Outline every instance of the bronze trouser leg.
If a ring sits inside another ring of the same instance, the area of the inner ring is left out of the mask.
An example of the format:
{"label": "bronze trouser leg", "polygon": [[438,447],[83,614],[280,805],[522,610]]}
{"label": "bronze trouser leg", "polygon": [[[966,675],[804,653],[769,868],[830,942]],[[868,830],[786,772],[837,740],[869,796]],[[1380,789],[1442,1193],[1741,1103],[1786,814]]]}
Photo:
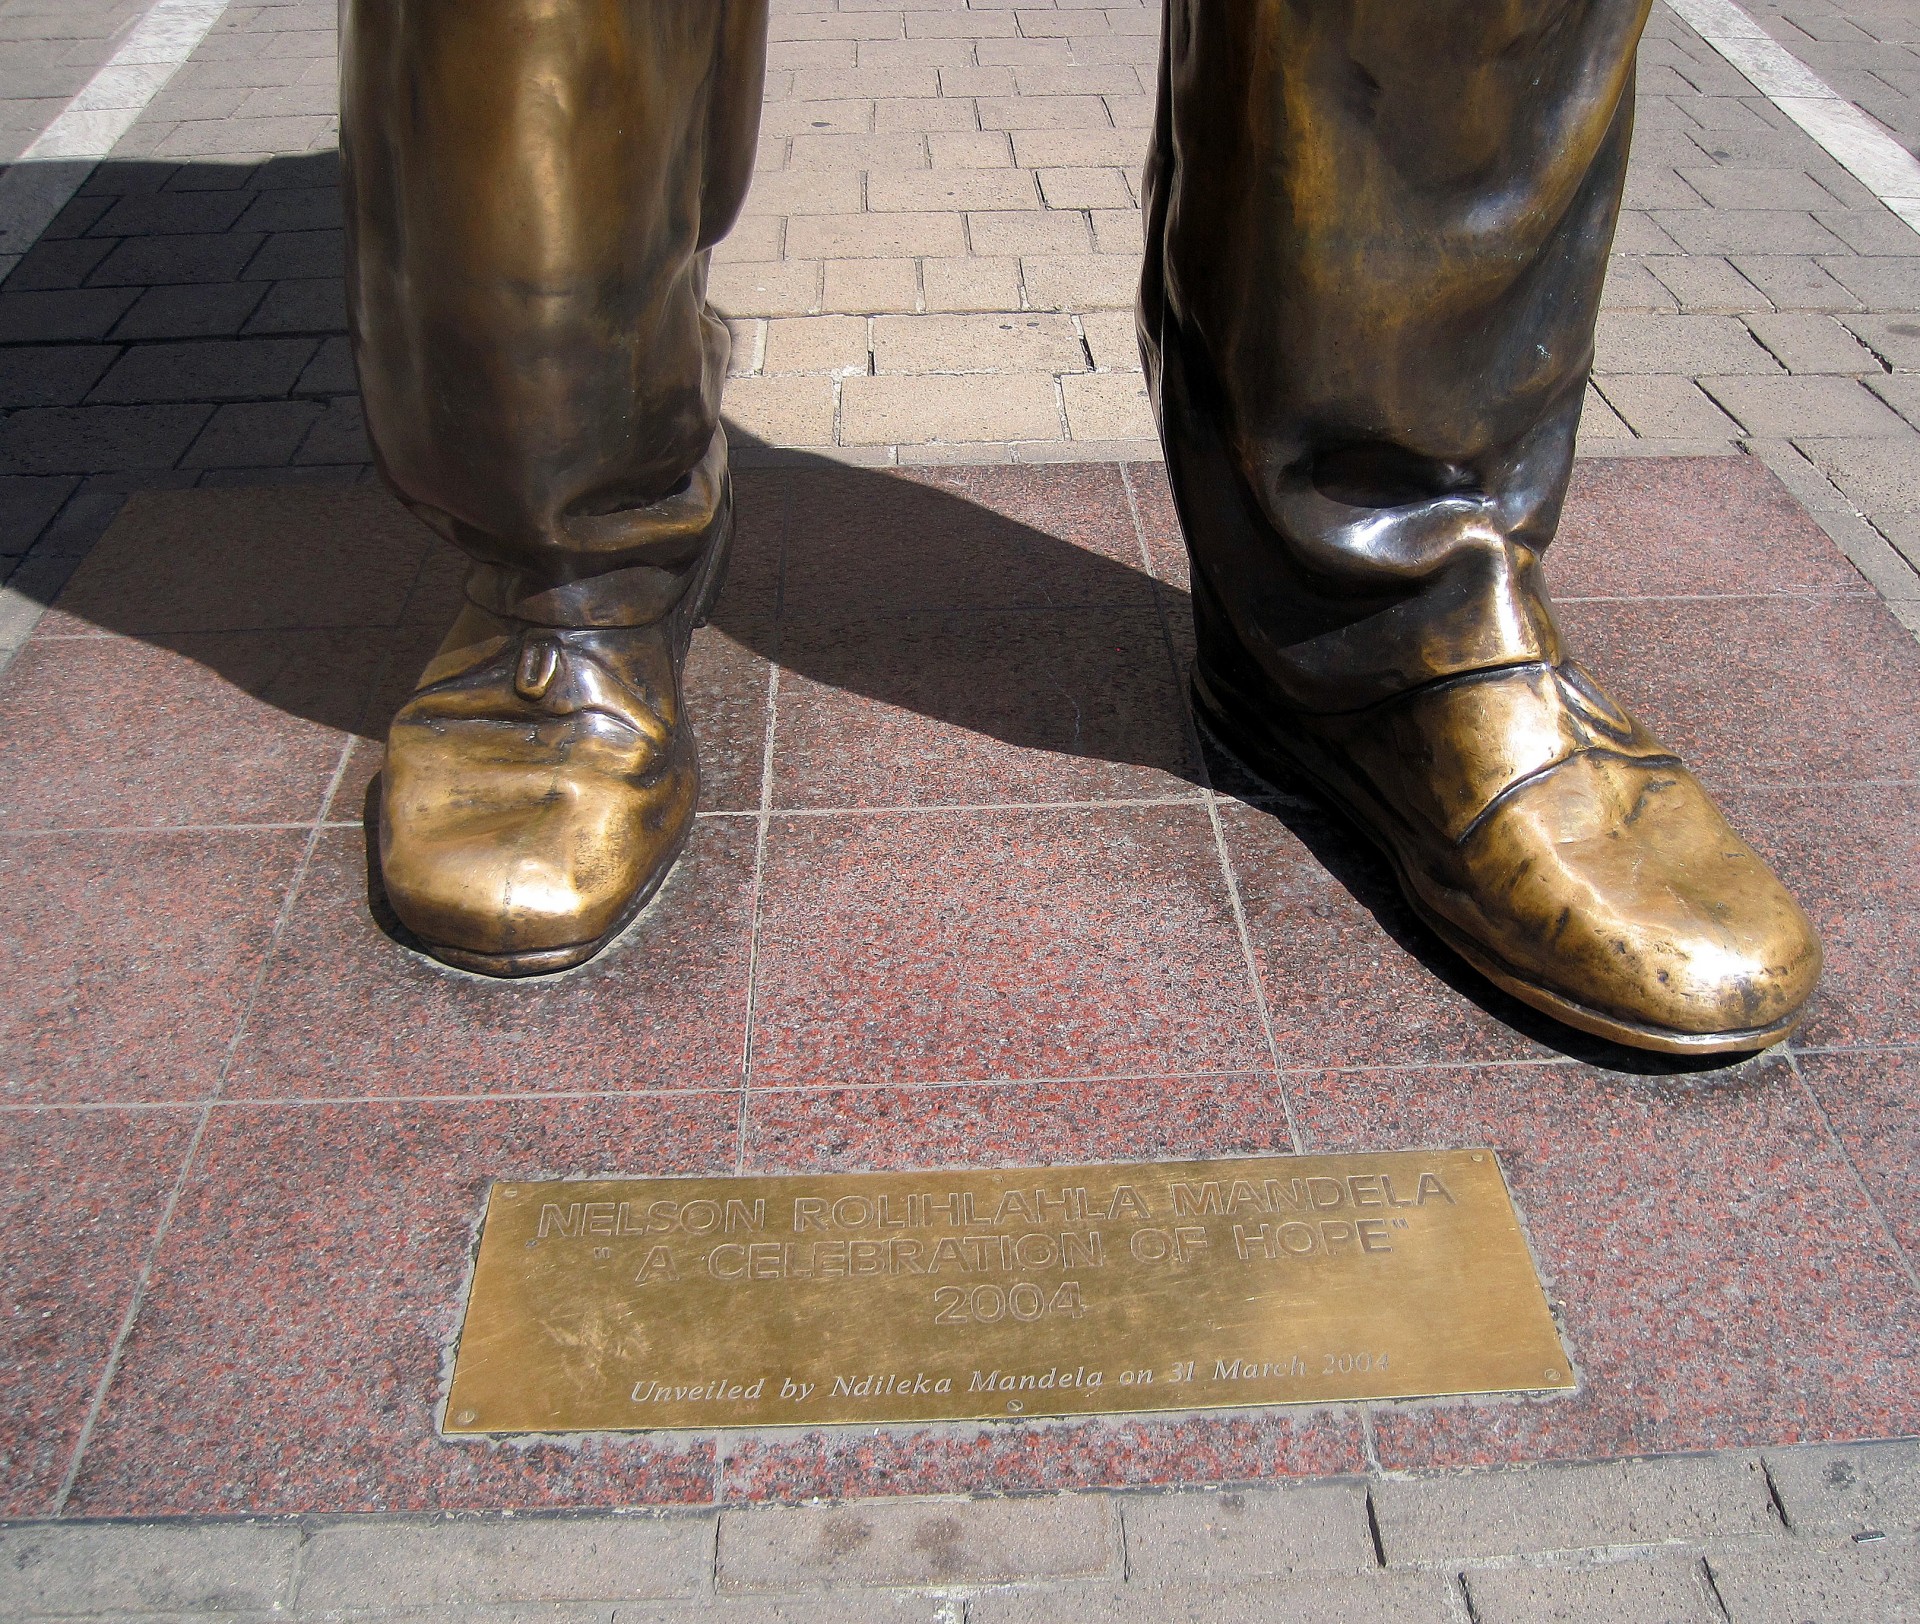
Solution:
{"label": "bronze trouser leg", "polygon": [[1621,710],[1561,649],[1539,570],[1563,503],[1631,130],[1633,61],[1647,0],[1166,0],[1160,102],[1149,166],[1141,337],[1193,570],[1197,706],[1215,733],[1274,776],[1305,776],[1386,851],[1413,906],[1460,954],[1508,991],[1585,1030],[1656,1049],[1703,1053],[1761,1046],[1791,1032],[1819,975],[1820,947],[1805,916],[1677,759]]}
{"label": "bronze trouser leg", "polygon": [[342,104],[351,322],[370,435],[383,473],[413,509],[480,564],[472,595],[492,607],[555,625],[634,624],[659,619],[683,590],[724,502],[724,441],[717,432],[729,334],[704,302],[708,252],[734,222],[751,176],[764,77],[766,0],[342,0]]}
{"label": "bronze trouser leg", "polygon": [[1147,173],[1148,258],[1142,286],[1142,338],[1157,386],[1170,474],[1194,550],[1201,634],[1221,614],[1286,698],[1308,710],[1347,709],[1447,673],[1551,655],[1535,566],[1559,519],[1631,128],[1633,59],[1647,0],[1167,0],[1158,118]]}
{"label": "bronze trouser leg", "polygon": [[738,213],[751,176],[764,73],[767,0],[343,0],[342,94],[351,325],[372,441],[383,473],[410,506],[473,560],[465,608],[389,731],[378,818],[382,882],[393,912],[431,954],[466,969],[510,977],[570,969],[611,941],[664,881],[693,824],[700,774],[681,700],[681,669],[693,623],[718,580],[732,512],[719,410],[729,333],[704,302],[709,251]]}

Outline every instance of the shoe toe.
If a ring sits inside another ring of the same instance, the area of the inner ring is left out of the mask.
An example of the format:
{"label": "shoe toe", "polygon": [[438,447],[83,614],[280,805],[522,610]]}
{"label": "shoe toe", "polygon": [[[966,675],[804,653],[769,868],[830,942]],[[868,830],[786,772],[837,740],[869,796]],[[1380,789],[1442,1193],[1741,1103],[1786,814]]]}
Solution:
{"label": "shoe toe", "polygon": [[623,923],[650,881],[670,861],[692,812],[694,773],[670,771],[645,788],[601,773],[544,762],[487,762],[453,730],[392,752],[383,782],[381,852],[383,885],[395,915],[438,955],[465,966],[509,974],[557,968],[586,956]]}
{"label": "shoe toe", "polygon": [[1730,1047],[1743,1036],[1770,1043],[1790,1030],[1814,990],[1822,966],[1819,940],[1810,921],[1759,856],[1732,830],[1696,779],[1677,763],[1656,764],[1593,753],[1576,756],[1518,786],[1493,807],[1460,848],[1477,897],[1474,936],[1494,942],[1521,980],[1636,1033],[1669,1036],[1677,1046]]}

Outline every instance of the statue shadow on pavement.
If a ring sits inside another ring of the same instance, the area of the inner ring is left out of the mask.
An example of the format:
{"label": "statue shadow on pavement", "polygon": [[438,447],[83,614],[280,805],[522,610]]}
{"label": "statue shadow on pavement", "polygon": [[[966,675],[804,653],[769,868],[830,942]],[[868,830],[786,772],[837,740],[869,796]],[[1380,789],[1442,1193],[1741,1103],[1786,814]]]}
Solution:
{"label": "statue shadow on pavement", "polygon": [[[781,670],[779,759],[792,752],[800,774],[849,791],[839,802],[808,786],[801,804],[958,804],[1157,799],[1210,787],[1280,821],[1396,944],[1457,993],[1547,1049],[1610,1071],[1677,1078],[1726,1072],[1741,1056],[1693,1061],[1631,1051],[1567,1029],[1493,988],[1437,941],[1408,909],[1384,860],[1310,795],[1263,784],[1194,726],[1184,692],[1191,617],[1174,534],[1142,540],[1115,464],[940,469],[903,475],[742,443],[737,540],[727,582],[689,662],[689,707],[709,749],[726,731],[729,711],[756,714],[767,660]],[[162,499],[125,514],[58,603],[62,610],[184,657],[279,711],[377,742],[458,607],[461,562],[377,488],[364,480],[341,491],[259,487]],[[1161,479],[1155,468],[1130,470],[1137,487]],[[369,865],[375,916],[387,914]]]}

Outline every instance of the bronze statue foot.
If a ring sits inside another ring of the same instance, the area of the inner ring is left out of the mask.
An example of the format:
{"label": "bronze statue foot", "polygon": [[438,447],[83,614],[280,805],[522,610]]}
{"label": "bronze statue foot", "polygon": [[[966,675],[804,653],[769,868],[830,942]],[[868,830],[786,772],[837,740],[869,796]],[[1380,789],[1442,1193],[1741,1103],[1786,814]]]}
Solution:
{"label": "bronze statue foot", "polygon": [[565,629],[527,624],[468,604],[392,725],[381,793],[380,850],[384,886],[394,912],[430,954],[459,968],[507,978],[565,970],[592,957],[624,928],[664,881],[692,825],[699,790],[695,745],[681,708],[676,637],[671,626]]}
{"label": "bronze statue foot", "polygon": [[1822,951],[1812,924],[1759,856],[1733,831],[1695,777],[1573,663],[1516,665],[1442,679],[1356,712],[1328,715],[1289,713],[1212,670],[1196,669],[1193,687],[1202,716],[1227,745],[1268,776],[1302,776],[1348,815],[1387,855],[1415,912],[1470,964],[1506,991],[1571,1026],[1631,1046],[1678,1054],[1750,1051],[1781,1041],[1797,1027],[1820,974]]}

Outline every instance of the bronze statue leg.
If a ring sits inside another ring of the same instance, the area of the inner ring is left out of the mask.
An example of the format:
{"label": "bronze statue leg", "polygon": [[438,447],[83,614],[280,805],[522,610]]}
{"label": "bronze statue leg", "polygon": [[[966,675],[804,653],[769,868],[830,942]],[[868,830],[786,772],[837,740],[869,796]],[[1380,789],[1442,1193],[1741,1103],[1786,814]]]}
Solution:
{"label": "bronze statue leg", "polygon": [[1683,1052],[1757,1048],[1791,1032],[1819,975],[1820,946],[1806,917],[1679,762],[1617,707],[1564,652],[1540,572],[1563,502],[1631,131],[1633,60],[1646,0],[1166,0],[1159,111],[1150,159],[1140,325],[1175,494],[1193,560],[1197,703],[1216,734],[1270,773],[1305,776],[1384,847],[1417,911],[1463,956],[1510,992],[1576,1026],[1643,1047]]}
{"label": "bronze statue leg", "polygon": [[438,958],[488,974],[523,975],[570,967],[604,946],[660,884],[691,824],[699,785],[694,743],[681,711],[680,674],[689,635],[719,582],[732,512],[720,402],[730,340],[704,300],[709,250],[733,223],[751,178],[764,75],[766,0],[344,0],[342,94],[351,325],[371,438],[381,470],[405,502],[473,561],[465,610],[392,727],[380,801],[384,885],[397,915]]}

